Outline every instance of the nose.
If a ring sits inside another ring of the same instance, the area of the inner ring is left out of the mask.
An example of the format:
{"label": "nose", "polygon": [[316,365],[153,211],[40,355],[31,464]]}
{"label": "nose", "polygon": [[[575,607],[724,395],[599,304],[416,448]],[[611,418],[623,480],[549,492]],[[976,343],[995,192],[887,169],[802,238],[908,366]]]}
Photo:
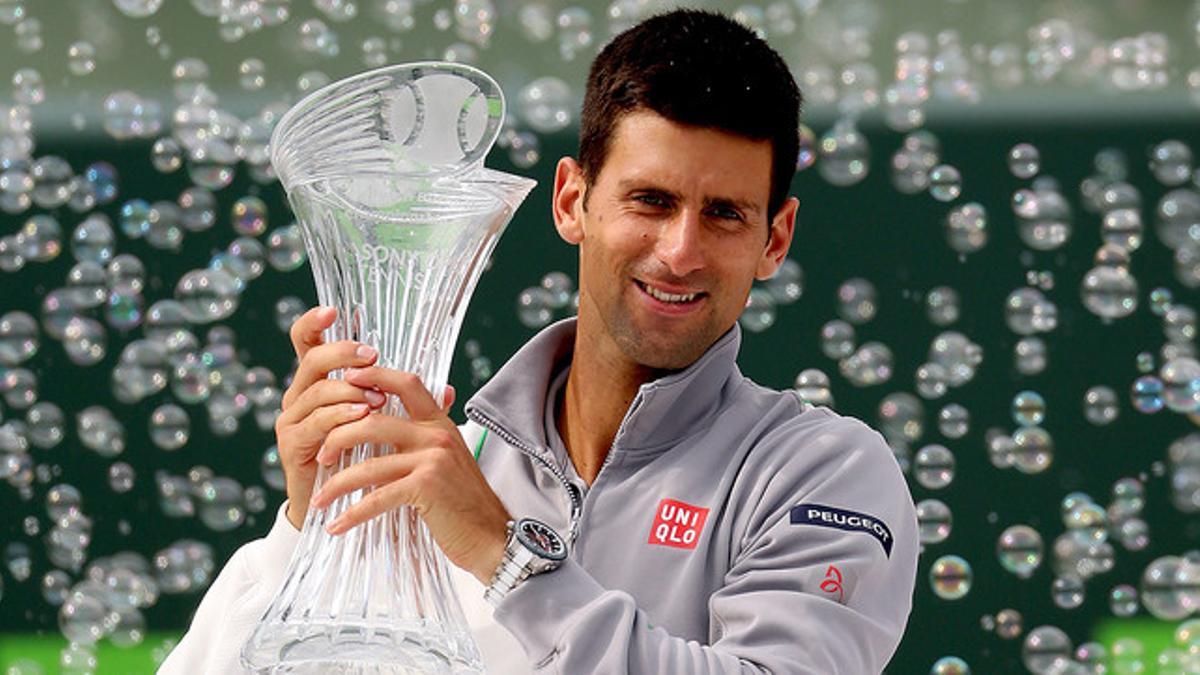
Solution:
{"label": "nose", "polygon": [[702,233],[700,215],[696,210],[684,208],[678,211],[675,217],[663,222],[656,245],[656,255],[661,262],[666,265],[673,275],[682,278],[704,266],[703,252],[701,237]]}

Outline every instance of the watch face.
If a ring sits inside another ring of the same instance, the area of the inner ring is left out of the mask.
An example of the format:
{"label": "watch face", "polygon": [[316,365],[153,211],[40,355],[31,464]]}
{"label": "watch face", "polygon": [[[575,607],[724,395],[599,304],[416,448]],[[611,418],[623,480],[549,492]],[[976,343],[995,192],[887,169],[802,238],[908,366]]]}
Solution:
{"label": "watch face", "polygon": [[529,519],[524,519],[517,523],[516,535],[524,545],[541,557],[557,561],[565,560],[566,554],[566,545],[555,530],[537,520]]}

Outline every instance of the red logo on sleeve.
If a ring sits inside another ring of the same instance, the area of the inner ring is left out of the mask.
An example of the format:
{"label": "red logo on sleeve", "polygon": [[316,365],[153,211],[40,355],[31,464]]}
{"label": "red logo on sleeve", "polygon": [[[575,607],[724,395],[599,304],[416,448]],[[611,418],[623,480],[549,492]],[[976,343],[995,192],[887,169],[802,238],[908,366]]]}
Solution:
{"label": "red logo on sleeve", "polygon": [[833,565],[829,565],[825,575],[825,579],[820,585],[821,590],[832,595],[836,593],[838,603],[843,602],[844,598],[843,579],[842,574],[838,568]]}
{"label": "red logo on sleeve", "polygon": [[671,499],[664,499],[658,504],[648,543],[693,550],[696,546],[708,515],[709,509],[695,506]]}

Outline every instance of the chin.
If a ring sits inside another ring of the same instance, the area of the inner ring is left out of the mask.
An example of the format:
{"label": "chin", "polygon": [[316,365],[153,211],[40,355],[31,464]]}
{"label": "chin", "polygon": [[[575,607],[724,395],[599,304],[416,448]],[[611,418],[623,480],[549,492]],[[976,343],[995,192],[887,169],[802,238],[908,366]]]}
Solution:
{"label": "chin", "polygon": [[703,349],[697,350],[693,341],[677,345],[650,345],[643,341],[637,341],[631,344],[624,345],[624,351],[631,360],[647,368],[656,370],[673,371],[681,370],[689,366],[701,357],[712,341],[705,344]]}

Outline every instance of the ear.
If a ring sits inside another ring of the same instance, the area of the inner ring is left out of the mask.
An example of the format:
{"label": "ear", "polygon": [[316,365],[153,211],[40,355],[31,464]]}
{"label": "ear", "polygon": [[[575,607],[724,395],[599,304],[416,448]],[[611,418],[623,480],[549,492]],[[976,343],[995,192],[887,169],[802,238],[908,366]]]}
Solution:
{"label": "ear", "polygon": [[755,276],[759,280],[765,280],[774,275],[786,257],[794,232],[795,223],[799,202],[795,197],[788,197],[771,222],[768,242],[758,263]]}
{"label": "ear", "polygon": [[583,220],[583,205],[586,187],[582,169],[576,160],[570,157],[562,157],[557,164],[552,201],[552,212],[556,228],[561,238],[569,244],[578,244],[584,239]]}

